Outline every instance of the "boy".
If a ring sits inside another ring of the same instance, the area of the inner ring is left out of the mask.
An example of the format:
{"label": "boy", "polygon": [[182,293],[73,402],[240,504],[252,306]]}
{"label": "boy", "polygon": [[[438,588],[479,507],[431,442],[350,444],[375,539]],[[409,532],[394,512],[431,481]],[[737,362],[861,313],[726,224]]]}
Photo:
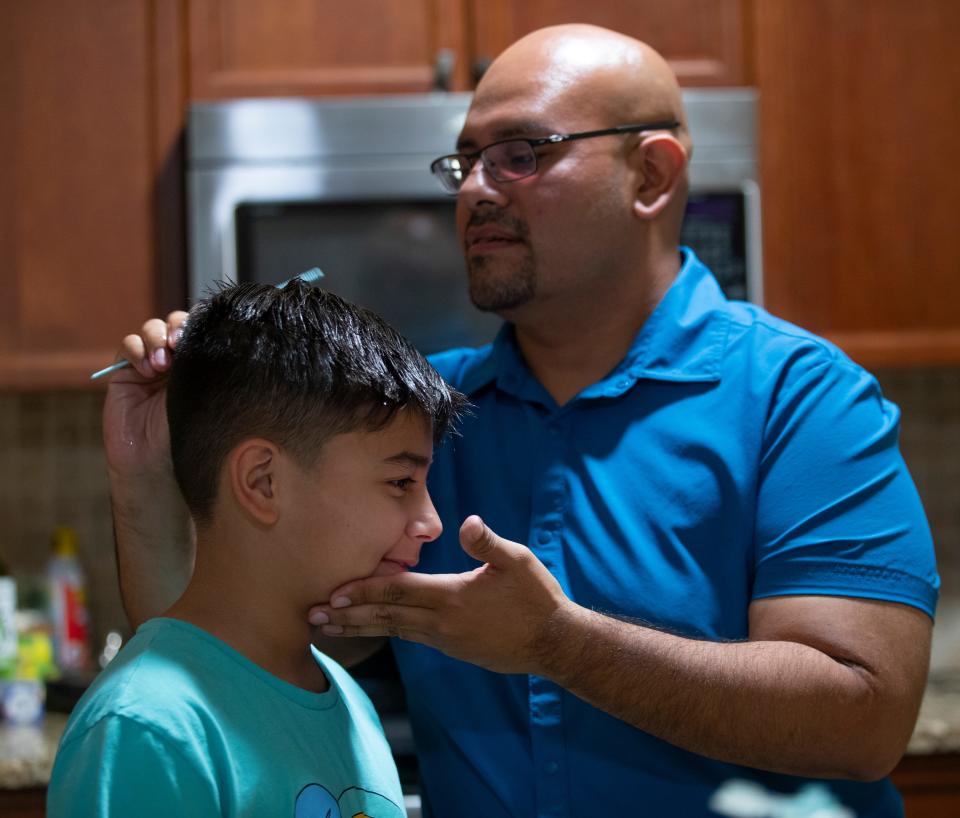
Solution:
{"label": "boy", "polygon": [[465,398],[447,386],[416,349],[373,314],[295,280],[283,289],[252,283],[226,288],[194,307],[177,350],[168,386],[167,409],[174,471],[196,527],[197,561],[189,588],[164,616],[145,623],[77,705],[61,742],[50,785],[48,808],[50,816],[357,816],[403,818],[399,780],[372,704],[341,667],[312,647],[306,611],[350,578],[405,571],[417,562],[421,545],[438,537],[442,527],[424,485],[434,442],[448,432]]}

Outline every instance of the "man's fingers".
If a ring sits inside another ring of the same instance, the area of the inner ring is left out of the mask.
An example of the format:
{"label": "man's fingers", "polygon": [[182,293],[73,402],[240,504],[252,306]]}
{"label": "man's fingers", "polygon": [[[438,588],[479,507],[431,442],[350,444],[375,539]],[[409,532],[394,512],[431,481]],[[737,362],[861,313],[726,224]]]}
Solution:
{"label": "man's fingers", "polygon": [[404,573],[388,576],[367,578],[349,583],[335,590],[331,595],[329,606],[320,606],[311,610],[310,622],[318,624],[311,615],[316,611],[326,611],[367,604],[377,604],[381,603],[410,606],[431,607],[436,600],[440,590],[449,585],[450,577],[446,575],[430,575],[415,573]]}
{"label": "man's fingers", "polygon": [[157,372],[165,371],[169,366],[171,357],[168,342],[168,322],[161,319],[155,318],[149,320],[142,326],[140,334],[143,340],[147,358],[152,368]]}
{"label": "man's fingers", "polygon": [[126,359],[141,376],[150,380],[168,370],[172,361],[172,352],[180,338],[188,313],[184,311],[176,311],[169,313],[165,320],[157,318],[150,319],[143,324],[139,333],[130,334],[123,339],[118,357]]}
{"label": "man's fingers", "polygon": [[435,617],[433,612],[423,608],[378,604],[352,607],[331,612],[332,620],[330,624],[321,626],[321,631],[324,635],[337,636],[385,636],[416,639],[416,635],[422,635],[432,628],[431,623]]}
{"label": "man's fingers", "polygon": [[118,355],[118,359],[122,358],[127,360],[140,375],[151,380],[157,374],[150,364],[143,339],[139,334],[130,334],[123,339]]}
{"label": "man's fingers", "polygon": [[123,339],[118,355],[118,359],[126,359],[140,376],[150,380],[169,370],[172,360],[172,351],[179,341],[188,316],[187,312],[180,310],[169,313],[165,320],[157,318],[150,319],[143,324],[139,332],[128,335]]}
{"label": "man's fingers", "polygon": [[180,310],[172,312],[168,315],[166,320],[167,326],[167,339],[168,346],[174,350],[182,335],[185,323],[188,316],[188,312]]}

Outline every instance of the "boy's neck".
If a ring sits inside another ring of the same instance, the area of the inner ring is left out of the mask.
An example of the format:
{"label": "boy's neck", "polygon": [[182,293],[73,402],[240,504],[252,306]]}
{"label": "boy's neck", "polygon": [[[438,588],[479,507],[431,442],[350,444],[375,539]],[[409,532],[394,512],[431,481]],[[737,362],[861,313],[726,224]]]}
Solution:
{"label": "boy's neck", "polygon": [[313,657],[310,647],[313,629],[306,620],[306,608],[301,612],[281,588],[276,588],[262,572],[253,575],[243,567],[257,563],[245,557],[242,545],[223,546],[210,536],[203,538],[198,534],[197,558],[193,576],[185,592],[164,615],[191,623],[221,640],[271,674],[298,687],[314,692],[326,692],[330,683]]}

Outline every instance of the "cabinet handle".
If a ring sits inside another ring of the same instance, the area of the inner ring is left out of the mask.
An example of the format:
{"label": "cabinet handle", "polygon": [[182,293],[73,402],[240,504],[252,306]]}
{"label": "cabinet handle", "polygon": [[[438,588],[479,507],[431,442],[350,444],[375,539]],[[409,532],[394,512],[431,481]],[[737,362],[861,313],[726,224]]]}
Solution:
{"label": "cabinet handle", "polygon": [[471,64],[471,75],[474,86],[479,83],[479,82],[489,67],[492,61],[490,57],[481,55],[475,58]]}
{"label": "cabinet handle", "polygon": [[434,90],[448,93],[451,89],[453,73],[456,60],[455,52],[451,49],[441,49],[436,53],[435,62]]}

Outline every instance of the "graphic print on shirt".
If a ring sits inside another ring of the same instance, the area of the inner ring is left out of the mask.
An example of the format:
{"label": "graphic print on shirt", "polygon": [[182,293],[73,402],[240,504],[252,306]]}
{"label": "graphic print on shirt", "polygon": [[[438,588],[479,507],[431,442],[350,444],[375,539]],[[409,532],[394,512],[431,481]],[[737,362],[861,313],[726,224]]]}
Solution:
{"label": "graphic print on shirt", "polygon": [[389,799],[377,793],[356,787],[347,788],[337,799],[326,788],[319,784],[311,783],[303,788],[296,797],[294,818],[405,818],[405,811]]}

